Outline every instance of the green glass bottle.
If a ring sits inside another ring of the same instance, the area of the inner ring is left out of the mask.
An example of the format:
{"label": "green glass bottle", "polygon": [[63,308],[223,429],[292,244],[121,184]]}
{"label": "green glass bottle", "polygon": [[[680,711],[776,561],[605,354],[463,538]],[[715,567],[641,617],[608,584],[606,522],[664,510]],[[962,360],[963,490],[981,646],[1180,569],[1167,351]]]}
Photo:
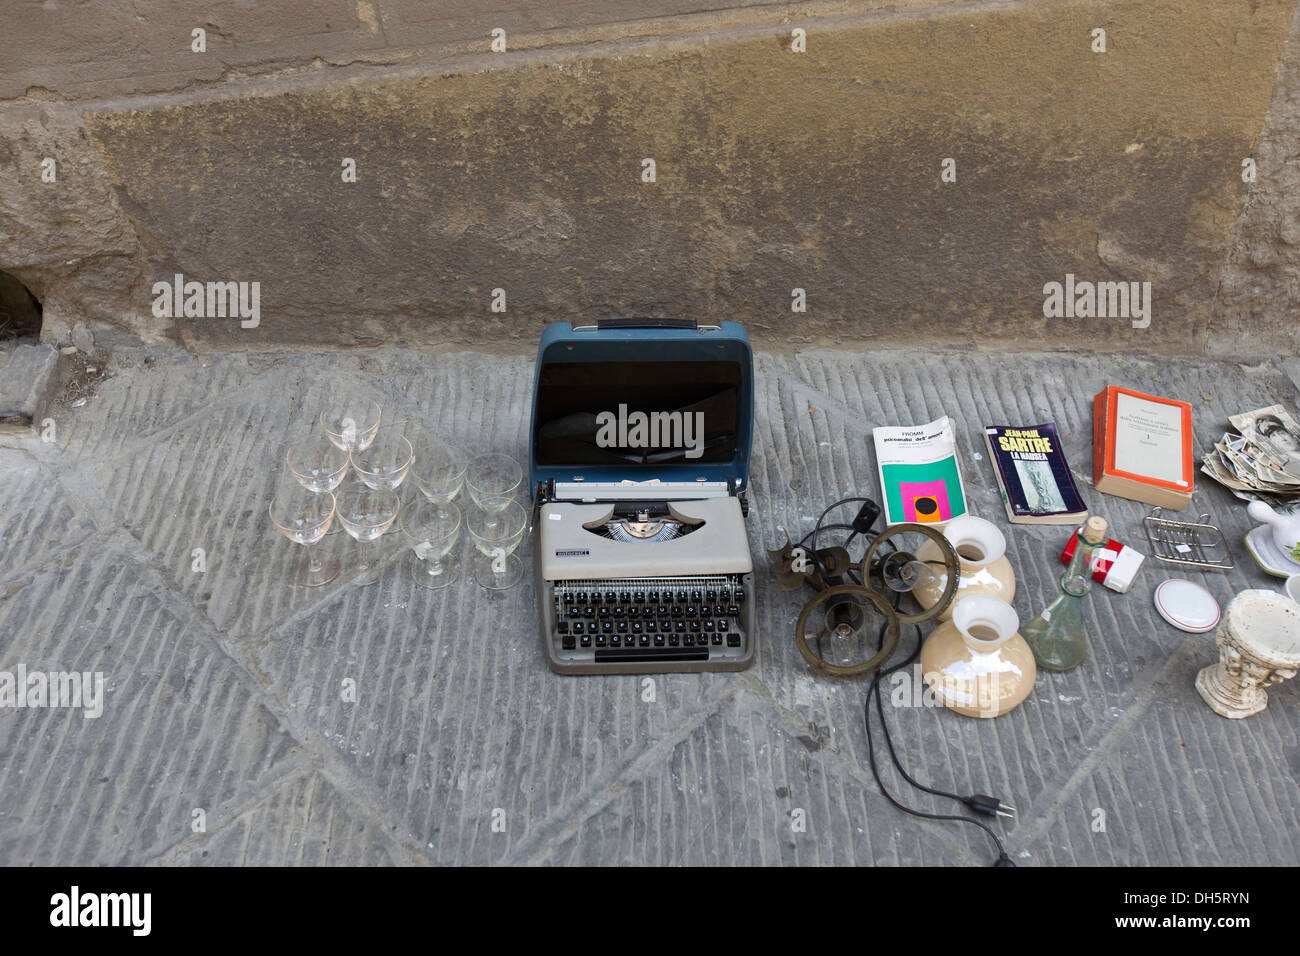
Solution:
{"label": "green glass bottle", "polygon": [[1093,516],[1080,528],[1075,552],[1060,582],[1060,594],[1038,617],[1021,628],[1021,635],[1029,645],[1040,669],[1058,672],[1067,671],[1081,664],[1087,652],[1087,635],[1083,612],[1084,600],[1089,588],[1094,551],[1106,541],[1107,524],[1104,518]]}

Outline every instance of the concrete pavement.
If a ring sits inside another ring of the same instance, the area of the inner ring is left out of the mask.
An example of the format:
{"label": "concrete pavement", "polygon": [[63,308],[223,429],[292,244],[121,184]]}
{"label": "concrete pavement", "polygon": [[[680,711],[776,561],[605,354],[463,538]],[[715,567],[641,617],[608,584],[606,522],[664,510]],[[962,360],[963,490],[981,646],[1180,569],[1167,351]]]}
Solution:
{"label": "concrete pavement", "polygon": [[[758,663],[746,673],[657,677],[651,704],[638,677],[560,678],[545,668],[531,589],[489,595],[468,583],[437,595],[412,586],[408,555],[393,537],[380,584],[301,590],[285,584],[293,548],[265,518],[270,486],[288,438],[309,427],[331,382],[352,380],[382,393],[390,410],[420,417],[455,443],[525,456],[532,357],[385,350],[321,354],[195,355],[159,348],[118,351],[82,407],[53,406],[54,442],[0,436],[0,669],[102,671],[106,682],[102,716],[90,720],[74,709],[0,710],[0,864],[846,864],[991,863],[992,845],[973,827],[916,821],[888,806],[869,774],[862,721],[865,682],[837,683],[813,675],[795,649],[791,628],[803,600],[762,577]],[[1216,658],[1213,635],[1185,635],[1157,618],[1150,594],[1167,573],[1150,561],[1129,595],[1092,590],[1090,658],[1068,675],[1042,674],[1025,705],[996,721],[973,721],[936,708],[886,708],[911,771],[936,787],[995,794],[1019,809],[1017,820],[995,823],[1019,865],[1292,864],[1300,861],[1300,680],[1271,689],[1268,711],[1240,722],[1212,714],[1192,688],[1197,670]],[[755,562],[844,494],[877,494],[870,427],[954,416],[972,509],[1006,528],[1022,619],[1034,615],[1054,592],[1062,528],[1006,527],[979,426],[1056,421],[1085,494],[1121,540],[1142,548],[1141,505],[1091,491],[1091,396],[1104,384],[1123,384],[1192,401],[1198,444],[1218,437],[1230,412],[1298,399],[1296,381],[1283,366],[1144,356],[888,352],[760,354],[750,533]],[[1241,502],[1202,479],[1192,506],[1224,527],[1238,564],[1231,574],[1190,574],[1225,604],[1239,589],[1277,584],[1254,567],[1239,541],[1249,525]],[[918,808],[953,809],[901,789],[891,768],[885,781]]]}

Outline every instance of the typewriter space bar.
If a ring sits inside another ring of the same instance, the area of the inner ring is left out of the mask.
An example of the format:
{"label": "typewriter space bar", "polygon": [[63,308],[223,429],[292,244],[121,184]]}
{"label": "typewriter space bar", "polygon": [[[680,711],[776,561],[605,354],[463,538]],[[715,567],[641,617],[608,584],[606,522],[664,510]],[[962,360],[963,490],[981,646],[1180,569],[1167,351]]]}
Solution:
{"label": "typewriter space bar", "polygon": [[709,648],[686,649],[658,650],[633,648],[625,649],[599,649],[595,651],[595,662],[651,662],[709,660]]}

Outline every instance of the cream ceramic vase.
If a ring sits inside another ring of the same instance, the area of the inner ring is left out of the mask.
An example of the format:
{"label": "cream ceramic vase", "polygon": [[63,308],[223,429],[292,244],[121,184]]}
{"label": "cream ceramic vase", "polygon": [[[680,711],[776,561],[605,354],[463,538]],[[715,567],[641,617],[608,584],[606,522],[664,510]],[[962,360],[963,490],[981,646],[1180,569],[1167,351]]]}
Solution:
{"label": "cream ceramic vase", "polygon": [[925,641],[920,658],[923,678],[943,705],[963,715],[973,717],[997,717],[1017,707],[1031,693],[1036,677],[1036,664],[1032,651],[1018,632],[1019,618],[1013,607],[998,598],[980,594],[969,596],[954,604],[952,619],[940,624]]}
{"label": "cream ceramic vase", "polygon": [[[1006,541],[1000,529],[990,521],[973,515],[962,515],[947,522],[943,533],[958,554],[961,570],[958,589],[952,603],[939,617],[940,622],[950,620],[957,604],[966,596],[980,594],[996,597],[1009,604],[1013,601],[1015,590],[1015,575],[1005,555]],[[947,575],[938,546],[926,540],[915,552],[916,559],[930,564],[936,573],[935,578],[914,588],[912,594],[921,606],[927,610],[939,602],[947,586]]]}

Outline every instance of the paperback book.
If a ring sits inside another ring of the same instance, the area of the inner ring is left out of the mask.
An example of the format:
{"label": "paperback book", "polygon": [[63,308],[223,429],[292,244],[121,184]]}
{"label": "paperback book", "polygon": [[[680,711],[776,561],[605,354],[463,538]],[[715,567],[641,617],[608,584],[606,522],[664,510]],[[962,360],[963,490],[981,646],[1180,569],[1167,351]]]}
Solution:
{"label": "paperback book", "polygon": [[887,525],[908,522],[941,524],[968,511],[956,453],[955,438],[950,420],[946,416],[922,426],[881,426],[872,430]]}
{"label": "paperback book", "polygon": [[1077,525],[1089,512],[1078,491],[1060,443],[1055,424],[1051,422],[1030,427],[985,426],[985,439],[1009,521],[1018,524]]}
{"label": "paperback book", "polygon": [[1111,385],[1094,397],[1094,486],[1097,491],[1155,505],[1179,511],[1189,503],[1194,490],[1191,405],[1185,402],[1154,396]]}

